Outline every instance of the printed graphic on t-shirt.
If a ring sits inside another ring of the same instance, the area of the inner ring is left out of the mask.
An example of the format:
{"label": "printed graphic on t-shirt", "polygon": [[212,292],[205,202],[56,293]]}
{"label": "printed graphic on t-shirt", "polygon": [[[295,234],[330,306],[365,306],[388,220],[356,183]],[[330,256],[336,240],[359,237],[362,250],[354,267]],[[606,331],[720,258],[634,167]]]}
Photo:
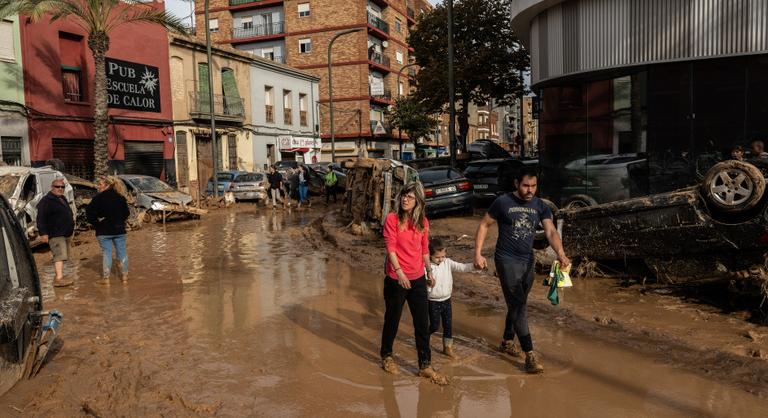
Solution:
{"label": "printed graphic on t-shirt", "polygon": [[510,233],[515,240],[527,240],[531,238],[535,231],[535,217],[538,217],[538,213],[534,209],[522,207],[513,207],[508,209],[507,215],[512,226]]}

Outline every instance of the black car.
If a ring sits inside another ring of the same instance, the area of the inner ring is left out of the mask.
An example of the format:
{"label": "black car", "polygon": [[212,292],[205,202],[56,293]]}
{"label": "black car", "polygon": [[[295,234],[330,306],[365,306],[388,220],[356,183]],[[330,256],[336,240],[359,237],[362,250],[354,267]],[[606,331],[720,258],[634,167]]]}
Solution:
{"label": "black car", "polygon": [[424,188],[427,207],[427,212],[429,216],[451,212],[456,212],[471,213],[473,209],[473,203],[474,199],[472,183],[460,172],[450,167],[445,166],[428,168],[418,171],[419,178]]}
{"label": "black car", "polygon": [[485,139],[480,139],[468,144],[467,148],[472,160],[479,159],[511,158],[511,156],[509,152],[503,148],[497,143],[491,140]]}
{"label": "black car", "polygon": [[43,312],[40,282],[33,257],[24,232],[6,199],[0,195],[0,280],[0,396],[21,379],[32,376],[39,370],[51,344],[56,335],[61,316],[57,311]]}
{"label": "black car", "polygon": [[514,191],[514,179],[518,172],[525,164],[519,160],[505,158],[507,159],[497,159],[479,160],[470,162],[464,172],[464,175],[473,183],[475,196],[479,199],[493,199],[498,196],[509,192]]}

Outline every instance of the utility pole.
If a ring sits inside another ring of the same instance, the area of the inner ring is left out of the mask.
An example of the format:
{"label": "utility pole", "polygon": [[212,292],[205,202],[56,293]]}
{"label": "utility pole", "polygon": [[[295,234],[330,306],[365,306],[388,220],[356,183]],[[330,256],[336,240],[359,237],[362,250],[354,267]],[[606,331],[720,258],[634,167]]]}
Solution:
{"label": "utility pole", "polygon": [[[218,197],[217,160],[216,131],[215,130],[214,104],[213,81],[213,68],[209,20],[209,0],[205,0],[204,4],[205,22],[205,32],[208,74],[208,99],[210,116],[212,148],[213,182],[213,189],[214,197]],[[200,100],[199,95],[197,100]]]}
{"label": "utility pole", "polygon": [[[406,65],[400,68],[400,69],[397,73],[397,77],[396,81],[397,85],[397,97],[398,99],[402,96],[400,92],[400,78],[403,71],[407,68],[418,65],[414,62]],[[402,142],[402,132],[401,128],[398,128],[398,139],[400,159],[402,160],[403,147]],[[414,150],[416,144],[414,139]]]}
{"label": "utility pole", "polygon": [[362,28],[357,28],[355,29],[346,30],[336,34],[330,41],[328,47],[328,77],[329,95],[330,125],[329,123],[331,138],[331,152],[332,162],[335,162],[335,143],[334,120],[333,94],[332,73],[332,46],[338,37],[351,33],[362,31]]}
{"label": "utility pole", "polygon": [[457,146],[455,138],[455,115],[456,111],[455,106],[454,64],[453,26],[453,0],[446,0],[447,6],[448,59],[449,109],[448,133],[450,150],[450,161],[452,167],[456,168],[456,160]]}

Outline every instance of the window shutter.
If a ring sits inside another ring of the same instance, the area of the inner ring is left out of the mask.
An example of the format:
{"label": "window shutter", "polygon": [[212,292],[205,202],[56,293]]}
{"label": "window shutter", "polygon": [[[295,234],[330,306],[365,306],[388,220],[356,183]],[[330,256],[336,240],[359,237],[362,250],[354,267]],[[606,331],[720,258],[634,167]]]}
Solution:
{"label": "window shutter", "polygon": [[198,63],[198,82],[197,107],[201,113],[210,113],[209,100],[209,95],[210,91],[209,84],[209,80],[208,65],[205,63]]}
{"label": "window shutter", "polygon": [[15,60],[15,49],[14,51],[15,41],[13,35],[13,23],[8,21],[0,21],[0,59]]}

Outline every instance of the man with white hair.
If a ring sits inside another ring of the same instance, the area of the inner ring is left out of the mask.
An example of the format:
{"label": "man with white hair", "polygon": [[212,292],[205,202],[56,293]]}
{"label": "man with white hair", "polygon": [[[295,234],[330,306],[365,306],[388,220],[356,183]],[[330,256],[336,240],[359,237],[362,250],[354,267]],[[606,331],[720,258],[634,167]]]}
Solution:
{"label": "man with white hair", "polygon": [[41,241],[49,244],[53,258],[55,274],[54,286],[59,287],[68,286],[73,283],[71,279],[65,279],[63,275],[63,265],[70,257],[71,240],[74,233],[74,217],[70,205],[65,196],[65,182],[63,176],[58,176],[51,182],[51,190],[40,201],[37,206],[36,224]]}

